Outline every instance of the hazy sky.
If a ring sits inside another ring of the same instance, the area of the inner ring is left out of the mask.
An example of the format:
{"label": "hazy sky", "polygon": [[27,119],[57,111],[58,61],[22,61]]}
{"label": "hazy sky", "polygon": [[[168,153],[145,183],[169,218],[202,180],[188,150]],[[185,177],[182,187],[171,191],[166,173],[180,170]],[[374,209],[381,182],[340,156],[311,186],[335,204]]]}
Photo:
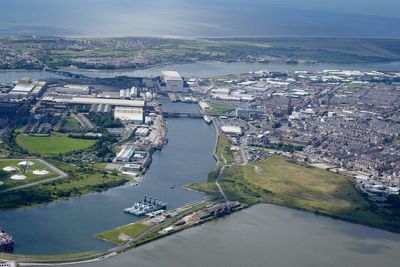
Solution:
{"label": "hazy sky", "polygon": [[150,36],[309,36],[400,37],[400,0],[262,0],[79,0],[0,0],[0,34],[80,35],[95,36],[132,36],[137,35]]}

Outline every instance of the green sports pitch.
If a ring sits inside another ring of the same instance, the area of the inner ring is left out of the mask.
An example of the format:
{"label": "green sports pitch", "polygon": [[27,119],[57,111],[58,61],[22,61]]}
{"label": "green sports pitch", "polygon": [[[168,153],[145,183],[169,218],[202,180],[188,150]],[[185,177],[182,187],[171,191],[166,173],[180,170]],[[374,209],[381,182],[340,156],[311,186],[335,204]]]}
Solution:
{"label": "green sports pitch", "polygon": [[49,136],[33,136],[17,135],[17,144],[27,151],[32,154],[49,155],[66,154],[71,152],[80,150],[88,148],[94,145],[96,141],[94,140],[79,139],[53,135]]}

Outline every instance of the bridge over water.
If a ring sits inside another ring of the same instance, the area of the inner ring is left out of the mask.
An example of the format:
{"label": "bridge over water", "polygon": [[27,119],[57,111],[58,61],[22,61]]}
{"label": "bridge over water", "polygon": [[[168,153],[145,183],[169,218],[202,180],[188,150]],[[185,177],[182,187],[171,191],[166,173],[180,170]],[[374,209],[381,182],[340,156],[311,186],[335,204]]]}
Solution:
{"label": "bridge over water", "polygon": [[168,118],[180,117],[187,118],[203,118],[204,115],[201,113],[182,112],[181,112],[163,112],[163,117]]}

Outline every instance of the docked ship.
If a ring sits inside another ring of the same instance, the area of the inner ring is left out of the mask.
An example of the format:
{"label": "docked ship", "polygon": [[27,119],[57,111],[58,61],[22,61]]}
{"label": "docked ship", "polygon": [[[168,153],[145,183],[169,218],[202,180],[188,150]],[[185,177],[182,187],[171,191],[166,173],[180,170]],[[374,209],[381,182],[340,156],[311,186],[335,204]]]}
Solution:
{"label": "docked ship", "polygon": [[11,236],[4,231],[4,230],[0,228],[0,253],[12,253],[14,250],[14,242]]}
{"label": "docked ship", "polygon": [[207,115],[204,115],[203,117],[204,121],[208,124],[211,124],[212,122],[211,118]]}
{"label": "docked ship", "polygon": [[123,210],[125,214],[126,213],[131,214],[136,216],[140,216],[156,211],[164,209],[166,209],[167,203],[165,202],[160,201],[155,198],[145,196],[143,201],[138,202],[134,203],[132,207],[127,208]]}

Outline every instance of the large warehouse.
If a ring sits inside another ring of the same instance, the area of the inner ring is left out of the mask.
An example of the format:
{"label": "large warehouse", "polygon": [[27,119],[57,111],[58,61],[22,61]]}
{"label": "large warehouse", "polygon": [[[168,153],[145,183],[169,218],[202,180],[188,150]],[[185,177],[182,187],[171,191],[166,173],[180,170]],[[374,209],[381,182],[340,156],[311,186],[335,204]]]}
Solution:
{"label": "large warehouse", "polygon": [[24,77],[19,79],[15,87],[10,91],[8,95],[12,98],[25,98],[31,95],[35,95],[36,96],[40,94],[44,88],[46,84],[46,82],[42,81],[33,81],[28,77]]}
{"label": "large warehouse", "polygon": [[61,94],[84,95],[89,95],[91,92],[90,87],[87,85],[66,85],[63,87],[56,87],[53,89],[53,93],[54,92]]}
{"label": "large warehouse", "polygon": [[184,82],[182,78],[178,72],[174,71],[162,71],[162,76],[161,74],[162,82],[163,82],[165,86],[162,86],[161,89],[162,91],[171,92],[184,92]]}
{"label": "large warehouse", "polygon": [[143,113],[143,108],[137,107],[129,107],[117,106],[114,111],[114,116],[116,119],[120,119],[122,121],[126,121],[139,123],[143,123],[144,116]]}
{"label": "large warehouse", "polygon": [[130,159],[133,155],[135,151],[135,146],[131,145],[125,145],[127,146],[123,146],[122,150],[118,153],[115,159],[115,161],[120,162],[129,162]]}
{"label": "large warehouse", "polygon": [[139,107],[143,108],[145,105],[145,101],[143,100],[139,100],[117,99],[104,98],[86,97],[81,97],[55,96],[47,96],[43,98],[43,101],[59,103],[72,104],[80,104],[84,105],[101,104],[113,106],[137,107]]}
{"label": "large warehouse", "polygon": [[221,125],[221,130],[224,134],[231,135],[242,135],[242,130],[240,126],[228,125],[223,125],[222,127]]}

